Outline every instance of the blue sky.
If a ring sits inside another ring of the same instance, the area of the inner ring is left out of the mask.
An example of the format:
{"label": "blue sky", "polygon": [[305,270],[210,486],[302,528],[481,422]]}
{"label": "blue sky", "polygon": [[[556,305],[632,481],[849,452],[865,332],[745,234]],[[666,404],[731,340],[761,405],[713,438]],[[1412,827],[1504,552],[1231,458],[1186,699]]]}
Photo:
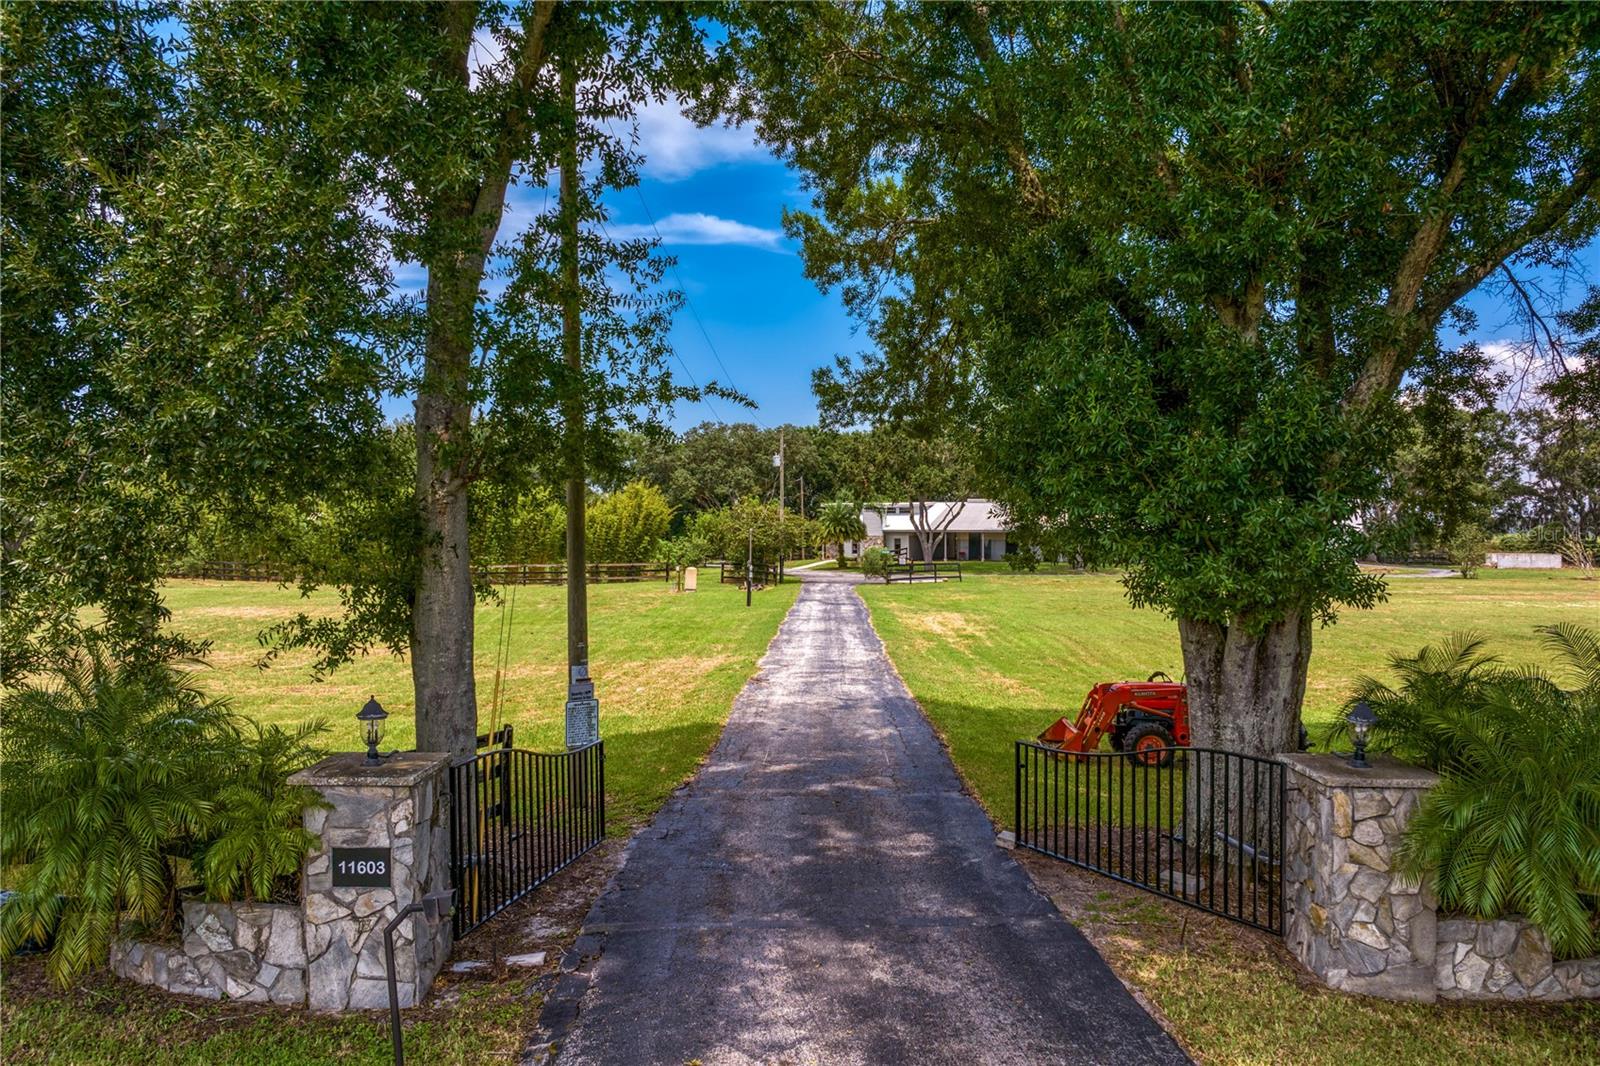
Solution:
{"label": "blue sky", "polygon": [[684,369],[696,381],[730,384],[759,404],[753,412],[723,401],[681,405],[673,421],[680,429],[707,420],[807,424],[817,415],[809,384],[812,369],[831,362],[836,353],[855,352],[867,341],[855,332],[836,292],[824,294],[805,276],[796,246],[781,235],[783,208],[808,206],[797,176],[743,129],[697,128],[670,105],[652,106],[641,116],[638,145],[646,160],[639,188],[612,193],[613,236],[650,236],[659,229],[667,252],[677,259],[677,277],[690,305],[679,314],[672,338]]}
{"label": "blue sky", "polygon": [[[814,423],[816,411],[810,388],[811,372],[842,353],[853,354],[869,343],[845,312],[837,291],[823,293],[805,276],[797,247],[781,235],[782,209],[809,206],[797,175],[741,129],[697,128],[669,104],[647,107],[639,122],[639,149],[646,158],[639,188],[611,192],[612,236],[650,236],[659,229],[666,251],[677,259],[676,276],[667,280],[683,289],[690,305],[680,311],[671,337],[681,363],[673,368],[701,384],[713,380],[735,387],[758,403],[753,412],[721,400],[680,405],[671,421],[679,430],[704,421],[756,421],[767,426]],[[1517,354],[1520,332],[1509,301],[1489,283],[1465,301],[1478,317],[1477,328],[1466,337],[1450,336],[1450,340],[1475,339],[1514,372],[1523,365]],[[1553,302],[1571,305],[1600,273],[1600,250],[1593,244],[1583,253],[1578,269],[1563,278],[1546,273],[1536,279]],[[516,201],[530,197],[536,209],[545,192],[537,187],[514,190],[503,236],[514,226]]]}

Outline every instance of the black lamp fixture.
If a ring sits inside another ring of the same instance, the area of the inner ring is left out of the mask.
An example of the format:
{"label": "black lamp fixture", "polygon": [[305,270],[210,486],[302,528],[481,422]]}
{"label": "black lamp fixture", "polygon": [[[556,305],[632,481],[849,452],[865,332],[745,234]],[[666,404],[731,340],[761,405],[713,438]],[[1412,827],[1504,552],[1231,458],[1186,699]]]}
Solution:
{"label": "black lamp fixture", "polygon": [[383,736],[385,722],[388,716],[386,712],[373,695],[356,715],[358,721],[362,723],[367,751],[365,765],[375,766],[381,763],[381,757],[378,752],[378,746]]}
{"label": "black lamp fixture", "polygon": [[1359,701],[1350,712],[1347,718],[1352,730],[1354,741],[1354,750],[1347,762],[1351,768],[1369,768],[1370,764],[1366,761],[1366,749],[1369,732],[1377,720],[1377,716],[1366,701]]}

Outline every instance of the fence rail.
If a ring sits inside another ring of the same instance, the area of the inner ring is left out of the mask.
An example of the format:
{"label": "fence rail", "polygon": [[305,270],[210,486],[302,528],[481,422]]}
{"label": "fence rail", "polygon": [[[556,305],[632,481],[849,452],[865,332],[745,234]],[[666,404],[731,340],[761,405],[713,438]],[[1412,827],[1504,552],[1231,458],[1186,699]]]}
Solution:
{"label": "fence rail", "polygon": [[[182,567],[166,576],[212,580],[262,581],[278,582],[292,579],[292,574],[279,564],[266,562],[212,561]],[[528,564],[495,564],[480,568],[480,573],[492,585],[563,585],[566,579],[565,563]],[[621,582],[671,581],[675,570],[662,562],[590,563],[585,569],[589,584]]]}
{"label": "fence rail", "polygon": [[946,562],[900,562],[887,564],[885,572],[885,582],[903,581],[909,583],[918,580],[926,580],[935,581],[948,578],[953,575],[958,582],[962,580],[962,564],[958,561]]}
{"label": "fence rail", "polygon": [[264,581],[277,582],[289,580],[290,576],[275,563],[234,561],[211,561],[192,565],[184,565],[167,577],[196,578],[206,580],[243,581]]}
{"label": "fence rail", "polygon": [[565,753],[546,754],[506,747],[495,748],[456,763],[449,770],[451,837],[449,862],[452,886],[457,890],[453,932],[459,939],[520,899],[604,839],[605,822],[603,741]]}
{"label": "fence rail", "polygon": [[[545,564],[499,564],[487,566],[482,569],[491,585],[565,585],[567,568],[564,563]],[[624,582],[660,581],[671,582],[673,570],[667,563],[595,563],[584,567],[588,584]]]}
{"label": "fence rail", "polygon": [[1173,757],[1167,766],[1135,761],[1120,752],[1071,754],[1027,740],[1016,742],[1015,835],[1017,845],[1208,912],[1279,935],[1284,931],[1284,897],[1282,885],[1286,767],[1274,760],[1212,749],[1168,748]]}
{"label": "fence rail", "polygon": [[[746,563],[735,561],[718,561],[713,564],[719,566],[719,583],[729,583],[742,586],[746,578]],[[753,565],[754,580],[759,585],[776,585],[783,581],[784,575],[780,565],[758,562]]]}

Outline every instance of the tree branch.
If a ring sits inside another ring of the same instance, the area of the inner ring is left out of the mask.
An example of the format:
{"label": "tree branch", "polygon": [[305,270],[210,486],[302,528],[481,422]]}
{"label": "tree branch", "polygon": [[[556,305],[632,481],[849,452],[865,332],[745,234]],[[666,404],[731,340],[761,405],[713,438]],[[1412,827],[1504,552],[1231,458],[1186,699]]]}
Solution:
{"label": "tree branch", "polygon": [[1521,226],[1492,248],[1476,263],[1460,271],[1423,300],[1421,311],[1425,320],[1436,322],[1454,303],[1473,289],[1501,266],[1505,260],[1532,241],[1550,230],[1595,188],[1597,171],[1592,160],[1585,160],[1574,172],[1571,181]]}
{"label": "tree branch", "polygon": [[556,8],[555,0],[536,0],[525,15],[523,23],[523,41],[514,76],[515,87],[512,100],[501,119],[501,133],[493,161],[472,207],[472,215],[479,220],[481,252],[487,257],[497,235],[512,165],[517,156],[517,149],[527,141],[529,118],[528,100],[545,60],[545,38]]}

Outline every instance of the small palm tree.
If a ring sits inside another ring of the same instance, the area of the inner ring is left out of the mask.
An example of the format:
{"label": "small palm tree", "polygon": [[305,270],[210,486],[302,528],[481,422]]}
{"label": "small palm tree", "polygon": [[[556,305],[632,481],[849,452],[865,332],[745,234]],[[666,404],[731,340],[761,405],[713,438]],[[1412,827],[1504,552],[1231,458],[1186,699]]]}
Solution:
{"label": "small palm tree", "polygon": [[308,850],[317,844],[317,837],[303,829],[302,812],[307,806],[327,806],[315,790],[287,785],[287,778],[324,754],[312,742],[330,729],[323,719],[312,719],[291,730],[247,720],[239,730],[239,751],[228,780],[215,795],[215,832],[205,843],[199,865],[208,897],[225,901],[242,893],[247,901],[270,901],[298,870]]}
{"label": "small palm tree", "polygon": [[860,516],[860,506],[844,499],[823,504],[818,515],[817,524],[822,535],[838,545],[838,565],[842,568],[848,566],[843,546],[845,541],[861,539],[866,533],[865,526]]}
{"label": "small palm tree", "polygon": [[1546,647],[1567,667],[1576,686],[1564,687],[1534,667],[1510,668],[1483,651],[1483,640],[1467,635],[1391,662],[1401,681],[1395,688],[1367,678],[1356,693],[1376,710],[1375,744],[1439,772],[1442,781],[1425,796],[1403,837],[1399,867],[1414,878],[1432,877],[1441,906],[1485,919],[1520,912],[1542,927],[1558,955],[1577,958],[1600,949],[1600,632],[1571,624],[1539,628]]}
{"label": "small palm tree", "polygon": [[92,640],[68,655],[43,678],[8,693],[0,706],[0,864],[16,893],[0,911],[0,955],[7,955],[28,941],[55,940],[47,969],[60,984],[105,959],[110,941],[123,920],[170,925],[175,903],[176,870],[212,818],[220,768],[227,765],[225,707],[201,694],[189,673],[169,664],[137,666],[111,662]]}

